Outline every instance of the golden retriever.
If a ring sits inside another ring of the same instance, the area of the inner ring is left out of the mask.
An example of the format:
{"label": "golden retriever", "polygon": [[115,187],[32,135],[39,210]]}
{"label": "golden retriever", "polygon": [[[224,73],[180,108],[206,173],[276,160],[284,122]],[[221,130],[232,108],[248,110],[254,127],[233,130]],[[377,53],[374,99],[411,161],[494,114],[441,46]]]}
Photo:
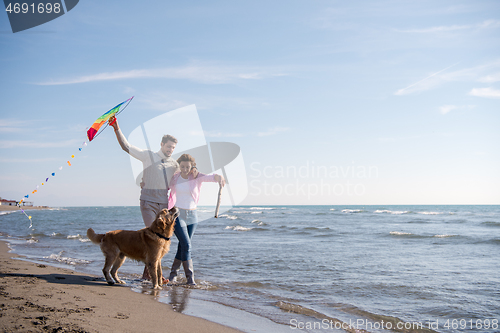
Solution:
{"label": "golden retriever", "polygon": [[101,249],[105,257],[105,263],[102,271],[108,284],[113,286],[115,282],[121,284],[125,283],[117,277],[117,272],[127,257],[136,260],[144,262],[147,267],[153,283],[153,289],[162,289],[160,285],[162,280],[161,258],[168,252],[170,247],[170,240],[174,231],[175,220],[179,214],[179,210],[175,207],[169,210],[164,209],[159,212],[151,226],[137,231],[120,230],[110,231],[105,234],[96,234],[92,228],[87,229],[87,236],[93,243],[100,244]]}

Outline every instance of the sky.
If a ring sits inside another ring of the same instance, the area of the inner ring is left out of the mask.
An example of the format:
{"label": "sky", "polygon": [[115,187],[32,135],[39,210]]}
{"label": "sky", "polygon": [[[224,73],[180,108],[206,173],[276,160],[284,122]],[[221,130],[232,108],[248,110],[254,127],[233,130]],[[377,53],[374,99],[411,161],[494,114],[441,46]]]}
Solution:
{"label": "sky", "polygon": [[125,136],[148,120],[185,106],[195,104],[206,142],[229,142],[239,145],[249,193],[240,205],[378,205],[413,204],[500,204],[500,2],[495,0],[371,1],[196,1],[81,1],[69,12],[48,23],[13,34],[6,13],[0,15],[0,197],[18,200],[30,193],[54,171],[58,174],[29,198],[37,205],[62,206],[126,206],[139,204],[139,194],[128,155],[121,150],[110,128],[79,151],[94,120],[113,106],[135,95],[133,101],[117,119]]}

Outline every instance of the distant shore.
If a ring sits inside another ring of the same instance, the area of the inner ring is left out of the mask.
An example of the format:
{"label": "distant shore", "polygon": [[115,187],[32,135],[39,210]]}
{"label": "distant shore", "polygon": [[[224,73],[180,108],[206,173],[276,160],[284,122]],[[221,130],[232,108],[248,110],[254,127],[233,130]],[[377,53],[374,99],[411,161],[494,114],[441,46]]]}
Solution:
{"label": "distant shore", "polygon": [[[22,206],[20,207],[24,210],[34,210],[51,209],[51,207],[47,206]],[[17,206],[0,205],[0,211],[12,211],[19,210],[21,209]]]}

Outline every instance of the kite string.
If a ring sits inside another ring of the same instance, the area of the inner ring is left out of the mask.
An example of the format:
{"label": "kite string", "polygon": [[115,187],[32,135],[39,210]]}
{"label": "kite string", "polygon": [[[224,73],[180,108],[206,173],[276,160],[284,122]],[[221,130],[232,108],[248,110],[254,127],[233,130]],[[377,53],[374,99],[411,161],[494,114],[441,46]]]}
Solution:
{"label": "kite string", "polygon": [[[29,194],[23,197],[17,204],[17,205],[25,216],[30,220],[30,224],[29,228],[31,229],[33,226],[32,221],[32,217],[25,212],[21,205],[23,203],[25,198],[29,198]],[[127,103],[123,108],[119,108],[118,112],[116,112],[115,116],[122,112],[130,103],[134,97],[134,96],[132,97],[126,101],[119,104],[112,109],[111,110],[115,109],[119,107],[125,103]],[[87,146],[87,138],[77,150],[81,152],[83,148]],[[34,194],[38,192],[39,185],[37,185],[35,189],[30,194]],[[40,184],[44,185],[49,181],[50,177],[50,176],[45,179],[46,180]],[[98,135],[106,128],[108,124],[106,122],[106,125],[100,132],[95,135],[93,139]],[[66,163],[71,167],[71,163],[69,159]],[[56,174],[54,171],[51,175],[53,178]],[[59,170],[62,170],[63,166],[59,166]],[[74,153],[71,157],[71,159],[75,157]]]}
{"label": "kite string", "polygon": [[[17,205],[25,216],[30,220],[30,230],[32,227],[32,217],[25,212],[21,205],[24,201],[25,198],[29,198],[29,194],[23,197],[17,204]],[[45,179],[45,181],[41,183],[42,186],[46,184],[49,180],[51,175],[53,177],[55,177],[56,173],[54,171],[50,176]],[[85,140],[80,147],[78,149],[80,152],[86,145],[87,147],[87,143]],[[36,185],[35,189],[30,193],[33,194],[37,193],[40,185]],[[71,163],[69,159],[66,163],[71,167]],[[63,170],[63,166],[59,166],[59,170]],[[73,158],[76,156],[72,153],[71,158]]]}

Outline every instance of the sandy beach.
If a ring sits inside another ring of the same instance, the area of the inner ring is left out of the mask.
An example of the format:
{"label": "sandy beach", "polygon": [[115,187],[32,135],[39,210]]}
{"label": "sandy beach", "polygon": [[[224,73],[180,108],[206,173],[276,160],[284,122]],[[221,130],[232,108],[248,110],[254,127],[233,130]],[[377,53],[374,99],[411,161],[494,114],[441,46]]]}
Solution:
{"label": "sandy beach", "polygon": [[26,261],[20,256],[9,252],[9,246],[0,240],[0,327],[3,332],[163,332],[240,332],[234,329],[199,318],[174,312],[170,305],[158,302],[153,295],[148,295],[132,292],[128,286],[109,286],[98,277],[78,273],[74,271]]}
{"label": "sandy beach", "polygon": [[[0,211],[20,211],[20,208],[17,206],[0,205]],[[24,210],[35,210],[50,209],[50,207],[46,206],[22,206],[20,207]]]}

